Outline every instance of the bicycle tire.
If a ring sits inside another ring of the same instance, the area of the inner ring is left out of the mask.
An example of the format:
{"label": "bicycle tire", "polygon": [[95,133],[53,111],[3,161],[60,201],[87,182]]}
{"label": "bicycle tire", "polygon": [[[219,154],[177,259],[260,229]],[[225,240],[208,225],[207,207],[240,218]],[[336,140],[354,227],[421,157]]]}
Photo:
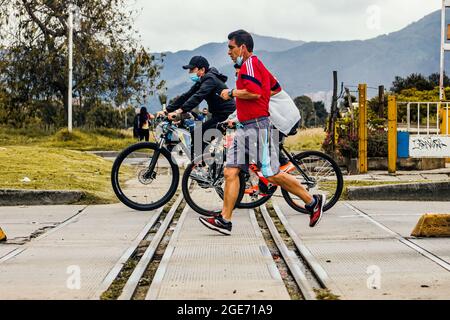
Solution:
{"label": "bicycle tire", "polygon": [[164,156],[169,163],[172,171],[172,181],[167,193],[159,200],[150,204],[140,204],[131,200],[125,195],[120,187],[119,180],[119,170],[123,161],[128,155],[137,150],[146,149],[156,150],[160,148],[157,144],[148,142],[135,144],[123,150],[116,159],[113,165],[111,173],[111,181],[114,192],[117,197],[122,203],[131,208],[140,211],[149,211],[157,209],[163,206],[170,201],[176,192],[179,182],[180,175],[178,166],[172,161],[172,157],[169,151],[164,148],[160,149],[160,156]]}
{"label": "bicycle tire", "polygon": [[[196,203],[192,197],[189,191],[189,180],[191,173],[193,169],[199,162],[203,161],[203,156],[200,156],[188,165],[183,175],[182,180],[181,186],[184,198],[189,207],[199,214],[205,216],[212,216],[212,211],[204,208],[199,204]],[[239,192],[236,204],[240,202],[244,194],[245,188],[245,179],[242,172],[240,172],[239,177],[239,181],[240,183],[239,188]],[[213,211],[214,215],[220,213],[219,209],[218,211]],[[223,199],[219,192],[218,195]]]}
{"label": "bicycle tire", "polygon": [[[329,162],[332,166],[337,178],[337,186],[332,198],[325,204],[324,208],[324,212],[330,210],[339,200],[342,194],[344,184],[343,177],[342,173],[337,163],[329,156],[321,152],[315,151],[307,151],[298,154],[293,157],[295,161],[299,162],[301,160],[310,156],[322,158]],[[290,194],[286,191],[282,189],[282,193],[283,197],[290,207],[299,212],[307,214],[308,213],[306,209],[296,205]]]}

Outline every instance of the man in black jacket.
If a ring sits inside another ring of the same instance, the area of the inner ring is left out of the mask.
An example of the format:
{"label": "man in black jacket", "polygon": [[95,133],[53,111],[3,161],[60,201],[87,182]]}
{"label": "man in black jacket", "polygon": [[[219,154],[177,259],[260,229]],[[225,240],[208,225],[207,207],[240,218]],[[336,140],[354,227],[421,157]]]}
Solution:
{"label": "man in black jacket", "polygon": [[[235,103],[233,99],[226,101],[220,97],[221,92],[228,87],[226,85],[227,77],[214,68],[210,68],[208,61],[204,57],[198,56],[194,56],[190,61],[188,65],[183,66],[183,69],[189,70],[189,75],[194,84],[189,91],[183,94],[171,104],[167,108],[168,115],[169,119],[176,119],[178,114],[189,112],[198,106],[203,101],[207,102],[209,111],[211,114],[211,118],[202,124],[202,137],[206,130],[216,128],[217,124],[226,120],[236,109]],[[203,143],[202,152],[206,146]],[[191,137],[195,137],[194,132]],[[196,156],[201,155],[196,153]]]}

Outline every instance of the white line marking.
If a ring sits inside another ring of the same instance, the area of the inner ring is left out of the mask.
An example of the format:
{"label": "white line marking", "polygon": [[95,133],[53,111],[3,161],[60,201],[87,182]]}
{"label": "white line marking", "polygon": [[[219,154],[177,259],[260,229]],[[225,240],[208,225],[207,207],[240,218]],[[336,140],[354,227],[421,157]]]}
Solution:
{"label": "white line marking", "polygon": [[437,256],[405,238],[372,218],[372,217],[348,203],[344,202],[346,206],[361,216],[365,218],[385,231],[389,233],[393,236],[399,241],[437,264],[446,270],[450,272],[450,264],[445,261]]}

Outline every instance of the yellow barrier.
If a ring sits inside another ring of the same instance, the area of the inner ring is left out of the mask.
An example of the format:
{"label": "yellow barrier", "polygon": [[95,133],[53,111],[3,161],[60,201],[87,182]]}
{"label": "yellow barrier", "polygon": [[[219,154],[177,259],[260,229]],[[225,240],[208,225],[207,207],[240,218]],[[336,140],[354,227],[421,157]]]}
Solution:
{"label": "yellow barrier", "polygon": [[359,84],[359,124],[358,128],[359,138],[358,158],[359,168],[359,173],[363,174],[368,172],[368,156],[367,152],[368,148],[368,139],[367,116],[367,84]]}
{"label": "yellow barrier", "polygon": [[389,96],[388,103],[388,172],[393,174],[396,172],[397,154],[397,113],[396,96]]}
{"label": "yellow barrier", "polygon": [[413,231],[411,235],[415,237],[450,237],[450,214],[424,214],[420,219],[417,225]]}
{"label": "yellow barrier", "polygon": [[6,235],[0,227],[0,242],[5,241],[7,240],[7,236]]}

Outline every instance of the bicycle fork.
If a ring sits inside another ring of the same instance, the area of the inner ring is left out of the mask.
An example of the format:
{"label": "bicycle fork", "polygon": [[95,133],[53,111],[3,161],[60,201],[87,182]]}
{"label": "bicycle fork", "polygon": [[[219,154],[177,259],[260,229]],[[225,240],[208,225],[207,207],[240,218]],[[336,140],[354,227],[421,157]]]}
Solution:
{"label": "bicycle fork", "polygon": [[161,153],[162,148],[163,148],[165,143],[165,139],[161,139],[158,147],[155,151],[153,155],[152,159],[148,168],[148,171],[144,174],[144,178],[147,179],[155,179],[156,177],[156,172],[154,172],[154,170],[156,166],[156,164]]}

